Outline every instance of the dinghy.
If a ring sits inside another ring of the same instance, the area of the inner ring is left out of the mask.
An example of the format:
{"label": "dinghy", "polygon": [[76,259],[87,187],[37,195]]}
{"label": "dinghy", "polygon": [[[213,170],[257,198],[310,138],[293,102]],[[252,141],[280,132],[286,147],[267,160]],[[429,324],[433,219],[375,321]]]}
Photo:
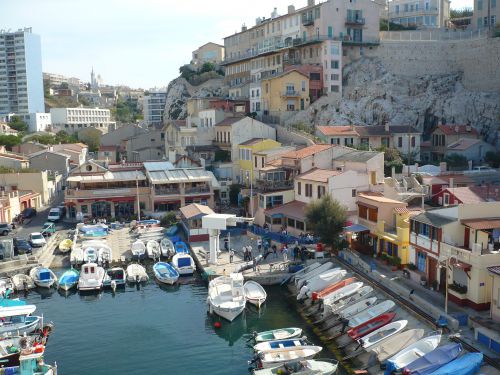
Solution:
{"label": "dinghy", "polygon": [[406,347],[392,357],[387,360],[386,365],[385,375],[389,375],[393,372],[403,368],[412,362],[430,352],[438,346],[441,339],[441,334],[436,334],[422,339],[409,346]]}
{"label": "dinghy", "polygon": [[298,347],[310,345],[308,342],[306,336],[301,338],[296,338],[280,340],[268,341],[259,343],[253,346],[255,352],[259,352],[263,351],[276,350],[293,347],[298,348]]}
{"label": "dinghy", "polygon": [[267,295],[266,291],[261,285],[254,281],[247,281],[244,285],[244,291],[246,300],[250,303],[260,308],[261,305],[266,301]]}
{"label": "dinghy", "polygon": [[71,268],[71,269],[65,271],[61,276],[59,280],[58,287],[66,291],[72,288],[78,284],[79,276],[79,272],[75,269]]}
{"label": "dinghy", "polygon": [[404,332],[399,333],[393,336],[381,343],[370,348],[370,350],[380,363],[384,362],[389,358],[403,349],[413,344],[421,339],[424,335],[424,329],[412,329]]}
{"label": "dinghy", "polygon": [[153,269],[155,277],[159,282],[166,284],[173,285],[179,279],[179,274],[175,268],[171,264],[164,262],[158,262],[154,264]]}
{"label": "dinghy", "polygon": [[332,375],[336,373],[338,365],[338,362],[334,360],[327,361],[323,360],[320,361],[316,360],[301,360],[297,361],[293,361],[287,362],[282,365],[270,368],[257,370],[252,371],[254,375],[278,375],[283,374],[306,375]]}
{"label": "dinghy", "polygon": [[223,276],[218,277],[209,282],[209,286],[207,302],[209,306],[209,312],[214,313],[230,321],[232,321],[243,312],[246,302],[243,283],[243,277],[241,273],[231,273],[229,277]]}
{"label": "dinghy", "polygon": [[58,248],[61,253],[65,253],[71,251],[73,245],[73,241],[70,239],[64,239],[59,243]]}
{"label": "dinghy", "polygon": [[146,251],[149,259],[153,259],[153,260],[161,258],[160,257],[160,247],[159,243],[155,240],[148,240],[146,246]]}
{"label": "dinghy", "polygon": [[83,249],[80,247],[74,247],[70,254],[70,262],[72,266],[78,266],[82,264],[83,262]]}
{"label": "dinghy", "polygon": [[349,319],[353,316],[357,314],[374,305],[377,300],[377,297],[371,297],[362,300],[347,307],[338,312],[338,316],[341,318],[345,319]]}
{"label": "dinghy", "polygon": [[36,285],[43,288],[49,288],[57,282],[57,278],[55,274],[48,268],[38,266],[31,269],[30,272],[30,276],[33,280]]}
{"label": "dinghy", "polygon": [[35,287],[35,284],[33,280],[30,276],[23,274],[17,274],[12,277],[12,281],[14,288],[14,290],[18,292],[21,291],[26,291]]}
{"label": "dinghy", "polygon": [[174,244],[176,253],[189,253],[189,249],[185,242],[181,242],[183,241],[179,241]]}
{"label": "dinghy", "polygon": [[302,333],[302,329],[293,327],[291,328],[284,328],[254,333],[254,337],[256,342],[261,342],[277,340],[291,339],[292,338],[299,337]]}
{"label": "dinghy", "polygon": [[408,322],[407,320],[401,320],[392,322],[374,331],[360,339],[360,342],[363,348],[366,349],[377,344],[390,337],[398,333],[403,330],[406,326]]}
{"label": "dinghy", "polygon": [[98,259],[97,263],[101,266],[105,266],[109,265],[112,261],[112,249],[107,245],[103,245],[98,248]]}
{"label": "dinghy", "polygon": [[171,262],[174,267],[181,276],[192,275],[196,269],[196,266],[193,259],[189,253],[176,253],[173,257]]}
{"label": "dinghy", "polygon": [[131,249],[132,255],[134,258],[140,259],[144,257],[146,251],[146,247],[143,241],[139,240],[137,240],[131,245]]}
{"label": "dinghy", "polygon": [[292,348],[286,349],[286,348],[277,350],[263,351],[258,353],[259,363],[262,368],[271,368],[276,366],[290,361],[303,360],[311,359],[321,351],[323,347],[310,345],[311,346],[304,346],[299,349]]}
{"label": "dinghy", "polygon": [[165,237],[161,239],[160,244],[160,251],[162,256],[167,258],[171,256],[175,253],[175,249],[173,243],[169,238]]}
{"label": "dinghy", "polygon": [[335,303],[341,299],[348,297],[356,293],[363,286],[363,282],[354,282],[343,287],[330,294],[323,300],[324,306],[324,312],[328,311],[328,306]]}
{"label": "dinghy", "polygon": [[327,306],[325,305],[325,310],[327,310],[326,306],[331,310],[331,312],[338,315],[341,312],[357,303],[370,294],[373,290],[372,286],[365,285],[354,294],[353,295],[336,302]]}
{"label": "dinghy", "polygon": [[297,290],[301,290],[300,289],[305,282],[306,281],[332,268],[333,267],[333,263],[331,262],[327,262],[312,270],[302,275],[298,276],[296,276],[294,280]]}
{"label": "dinghy", "polygon": [[97,263],[98,259],[98,252],[96,248],[90,246],[83,249],[83,261],[86,263]]}
{"label": "dinghy", "polygon": [[20,306],[4,307],[0,309],[0,336],[9,335],[17,333],[21,335],[25,333],[28,334],[33,332],[38,326],[41,321],[41,317],[31,315],[36,309],[36,305],[24,305]]}
{"label": "dinghy", "polygon": [[5,296],[7,291],[13,292],[14,290],[14,285],[11,278],[7,277],[0,277],[0,295]]}
{"label": "dinghy", "polygon": [[283,280],[282,282],[282,286],[290,281],[294,281],[296,277],[299,277],[305,274],[306,273],[311,271],[320,266],[321,266],[321,263],[317,262],[315,262],[299,270]]}
{"label": "dinghy", "polygon": [[396,315],[397,314],[393,312],[388,312],[390,313],[385,313],[371,319],[358,326],[352,328],[347,331],[348,336],[355,340],[356,340],[370,333],[387,324],[393,320]]}
{"label": "dinghy", "polygon": [[126,271],[127,277],[127,282],[132,283],[137,283],[146,282],[149,280],[149,276],[148,276],[144,267],[138,264],[131,264],[127,267]]}
{"label": "dinghy", "polygon": [[344,278],[347,273],[348,272],[339,268],[335,268],[324,272],[310,279],[305,283],[300,290],[299,294],[297,296],[297,300],[300,300],[304,298],[311,297],[313,292],[317,292],[321,290],[330,285],[335,284]]}
{"label": "dinghy", "polygon": [[121,286],[125,286],[126,282],[126,272],[123,268],[119,267],[114,267],[106,270],[106,274],[103,281],[103,287],[111,287],[112,290],[116,290],[116,288]]}
{"label": "dinghy", "polygon": [[394,301],[390,300],[386,300],[374,305],[373,305],[353,316],[349,320],[348,326],[352,328],[360,325],[392,309],[395,305]]}
{"label": "dinghy", "polygon": [[100,290],[102,287],[105,275],[105,270],[96,263],[87,263],[82,266],[78,283],[78,290],[83,291]]}
{"label": "dinghy", "polygon": [[356,281],[356,277],[349,277],[351,278],[344,279],[330,285],[317,292],[313,292],[310,298],[314,301],[320,299],[324,299],[329,295],[339,289],[352,283]]}
{"label": "dinghy", "polygon": [[482,364],[483,360],[483,353],[467,353],[447,364],[433,372],[428,375],[471,375],[477,372],[480,368]]}
{"label": "dinghy", "polygon": [[403,373],[415,375],[427,375],[441,368],[441,367],[454,360],[462,353],[462,346],[459,342],[438,347],[430,352],[410,363],[404,368]]}

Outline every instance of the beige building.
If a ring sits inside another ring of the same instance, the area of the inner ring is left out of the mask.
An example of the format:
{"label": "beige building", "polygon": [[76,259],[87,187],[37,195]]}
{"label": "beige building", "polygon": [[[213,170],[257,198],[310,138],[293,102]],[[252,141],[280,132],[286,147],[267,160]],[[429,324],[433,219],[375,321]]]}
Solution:
{"label": "beige building", "polygon": [[4,148],[0,150],[0,166],[17,170],[24,169],[29,167],[29,160],[24,156],[8,152]]}
{"label": "beige building", "polygon": [[417,27],[418,29],[433,28],[443,28],[449,26],[450,12],[450,0],[419,0],[415,1],[405,0],[393,0],[389,2],[389,13],[388,13],[390,22],[402,25],[406,27]]}
{"label": "beige building", "polygon": [[499,6],[495,0],[474,0],[473,16],[472,23],[473,28],[478,29],[494,29],[500,20],[500,13]]}
{"label": "beige building", "polygon": [[41,172],[19,173],[6,173],[0,174],[0,186],[3,190],[1,191],[8,192],[17,191],[21,192],[25,191],[29,191],[40,194],[40,204],[35,207],[48,204],[50,200],[56,196],[62,189],[62,180],[60,175],[58,178],[52,177],[49,179],[49,174],[46,170]]}
{"label": "beige building", "polygon": [[192,57],[191,64],[200,69],[204,63],[209,62],[215,64],[220,64],[224,59],[224,46],[211,42],[210,42],[201,46],[196,50],[192,52]]}

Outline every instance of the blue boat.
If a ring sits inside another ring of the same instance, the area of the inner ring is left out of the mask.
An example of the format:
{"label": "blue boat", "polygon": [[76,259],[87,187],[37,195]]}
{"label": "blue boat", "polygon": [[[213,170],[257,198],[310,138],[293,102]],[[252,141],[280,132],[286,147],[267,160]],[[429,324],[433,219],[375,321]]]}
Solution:
{"label": "blue boat", "polygon": [[167,236],[171,237],[176,235],[178,231],[178,229],[177,225],[172,225],[174,226],[169,227],[165,232]]}
{"label": "blue boat", "polygon": [[189,250],[187,246],[184,242],[180,241],[175,243],[175,247],[176,253],[189,253]]}
{"label": "blue boat", "polygon": [[63,273],[60,278],[59,281],[59,287],[62,289],[67,291],[77,285],[80,276],[78,271],[72,268]]}
{"label": "blue boat", "polygon": [[254,346],[254,350],[258,352],[265,351],[285,349],[285,348],[300,347],[310,345],[306,338],[295,338],[280,340],[271,341],[263,342],[259,343]]}
{"label": "blue boat", "polygon": [[468,353],[452,361],[433,372],[429,375],[471,375],[479,370],[483,361],[483,353]]}
{"label": "blue boat", "polygon": [[148,226],[159,225],[160,223],[160,221],[159,220],[151,219],[145,219],[147,220],[142,220],[136,221],[136,225],[150,225]]}
{"label": "blue boat", "polygon": [[457,358],[462,351],[462,345],[458,343],[454,343],[439,347],[412,362],[406,366],[403,372],[407,371],[413,375],[427,375],[438,369],[448,363]]}
{"label": "blue boat", "polygon": [[170,264],[165,262],[158,262],[154,264],[153,269],[156,278],[159,282],[171,285],[178,281],[179,276],[179,272]]}

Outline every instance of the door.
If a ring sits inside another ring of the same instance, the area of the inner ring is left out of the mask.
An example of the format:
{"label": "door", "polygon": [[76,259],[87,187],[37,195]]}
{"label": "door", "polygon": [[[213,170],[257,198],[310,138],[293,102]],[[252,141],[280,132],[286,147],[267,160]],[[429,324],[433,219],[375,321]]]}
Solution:
{"label": "door", "polygon": [[333,38],[333,28],[332,26],[328,26],[328,38],[331,38],[329,39]]}
{"label": "door", "polygon": [[428,274],[428,282],[431,284],[435,281],[437,280],[437,261],[433,258],[429,257],[428,259],[429,263]]}
{"label": "door", "polygon": [[464,247],[469,248],[470,236],[470,229],[469,227],[465,227],[464,238]]}

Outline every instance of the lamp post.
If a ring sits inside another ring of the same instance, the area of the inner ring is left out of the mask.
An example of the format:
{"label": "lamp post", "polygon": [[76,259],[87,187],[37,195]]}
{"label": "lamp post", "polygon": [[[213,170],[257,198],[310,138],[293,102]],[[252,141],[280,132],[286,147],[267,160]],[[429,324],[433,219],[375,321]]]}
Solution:
{"label": "lamp post", "polygon": [[253,183],[252,179],[250,175],[250,171],[247,171],[247,178],[250,184],[250,203],[249,201],[250,207],[250,213],[251,217],[254,217],[253,212]]}
{"label": "lamp post", "polygon": [[140,208],[139,194],[138,185],[138,176],[136,176],[136,195],[137,205],[138,221],[142,220],[141,219]]}

